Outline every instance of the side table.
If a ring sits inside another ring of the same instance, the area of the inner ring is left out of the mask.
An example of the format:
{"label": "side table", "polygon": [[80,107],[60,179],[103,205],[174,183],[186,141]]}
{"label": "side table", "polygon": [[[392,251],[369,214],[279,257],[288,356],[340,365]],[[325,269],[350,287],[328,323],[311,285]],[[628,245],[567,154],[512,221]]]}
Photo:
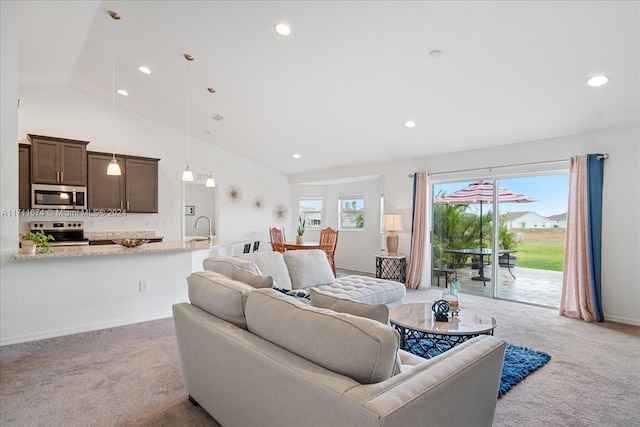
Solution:
{"label": "side table", "polygon": [[386,255],[376,255],[376,278],[392,280],[404,283],[406,282],[406,255],[400,255],[394,256]]}

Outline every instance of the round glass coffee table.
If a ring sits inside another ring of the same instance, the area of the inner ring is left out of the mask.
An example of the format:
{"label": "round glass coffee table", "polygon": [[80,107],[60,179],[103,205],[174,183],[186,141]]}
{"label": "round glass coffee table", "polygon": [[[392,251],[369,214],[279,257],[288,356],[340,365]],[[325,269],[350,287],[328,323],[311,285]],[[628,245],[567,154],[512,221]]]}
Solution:
{"label": "round glass coffee table", "polygon": [[448,317],[448,322],[436,321],[431,307],[433,303],[409,303],[390,307],[390,320],[392,327],[398,331],[401,337],[400,348],[411,353],[427,358],[431,358],[441,354],[459,344],[479,335],[492,335],[497,325],[496,321],[490,314],[469,308],[461,307],[457,315]]}

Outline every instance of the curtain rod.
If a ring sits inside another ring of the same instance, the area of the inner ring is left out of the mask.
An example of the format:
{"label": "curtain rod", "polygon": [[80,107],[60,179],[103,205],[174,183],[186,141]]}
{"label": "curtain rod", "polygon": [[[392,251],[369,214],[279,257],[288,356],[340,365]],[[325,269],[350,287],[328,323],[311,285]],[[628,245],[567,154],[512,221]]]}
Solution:
{"label": "curtain rod", "polygon": [[[516,164],[508,165],[494,166],[490,166],[479,168],[473,168],[449,171],[429,173],[429,175],[436,175],[448,173],[456,173],[474,171],[483,170],[487,169],[491,172],[493,169],[504,168],[521,166],[540,165],[559,163],[568,162],[570,159],[562,159],[560,160],[555,160],[539,162],[533,162]],[[602,154],[597,157],[598,160],[605,160],[609,158],[609,154]],[[414,174],[412,173],[408,175],[409,178],[413,178]]]}

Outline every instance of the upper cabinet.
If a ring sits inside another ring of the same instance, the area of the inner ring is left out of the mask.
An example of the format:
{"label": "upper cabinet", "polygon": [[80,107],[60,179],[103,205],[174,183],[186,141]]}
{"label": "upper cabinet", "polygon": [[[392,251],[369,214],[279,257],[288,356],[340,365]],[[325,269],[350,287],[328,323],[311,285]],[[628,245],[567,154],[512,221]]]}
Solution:
{"label": "upper cabinet", "polygon": [[27,134],[28,139],[31,143],[31,183],[75,185],[87,186],[87,141],[82,141]]}
{"label": "upper cabinet", "polygon": [[88,209],[123,209],[130,213],[158,213],[158,159],[120,155],[115,155],[121,169],[122,176],[110,176],[106,174],[107,168],[112,158],[112,154],[92,152],[88,152]]}

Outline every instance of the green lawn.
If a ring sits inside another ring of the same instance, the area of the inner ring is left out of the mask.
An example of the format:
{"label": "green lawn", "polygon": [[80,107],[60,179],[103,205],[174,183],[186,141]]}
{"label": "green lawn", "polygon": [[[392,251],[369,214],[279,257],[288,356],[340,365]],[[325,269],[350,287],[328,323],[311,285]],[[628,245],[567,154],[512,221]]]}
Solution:
{"label": "green lawn", "polygon": [[516,266],[520,267],[546,270],[557,271],[563,271],[564,252],[564,248],[556,246],[530,243],[518,245],[517,260]]}
{"label": "green lawn", "polygon": [[564,260],[564,241],[565,229],[554,228],[556,229],[518,229],[524,236],[523,241],[517,245],[518,252],[516,253],[517,259],[516,266],[521,267],[557,271],[562,271]]}

